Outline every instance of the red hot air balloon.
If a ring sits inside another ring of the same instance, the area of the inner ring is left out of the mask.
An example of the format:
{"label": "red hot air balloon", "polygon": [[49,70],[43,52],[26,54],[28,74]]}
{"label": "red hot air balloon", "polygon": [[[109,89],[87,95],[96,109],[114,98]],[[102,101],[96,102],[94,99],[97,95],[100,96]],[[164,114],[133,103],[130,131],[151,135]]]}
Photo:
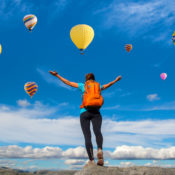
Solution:
{"label": "red hot air balloon", "polygon": [[132,50],[132,44],[126,44],[125,47],[126,51],[129,52]]}

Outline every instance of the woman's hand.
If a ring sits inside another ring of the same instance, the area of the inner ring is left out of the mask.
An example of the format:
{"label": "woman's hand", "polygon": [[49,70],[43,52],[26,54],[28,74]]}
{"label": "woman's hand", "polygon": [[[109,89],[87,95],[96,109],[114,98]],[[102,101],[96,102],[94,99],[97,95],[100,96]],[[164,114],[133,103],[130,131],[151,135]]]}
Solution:
{"label": "woman's hand", "polygon": [[59,74],[55,71],[49,71],[51,75],[52,74],[54,76],[58,75]]}
{"label": "woman's hand", "polygon": [[122,79],[122,76],[118,76],[116,79],[116,81],[118,81]]}

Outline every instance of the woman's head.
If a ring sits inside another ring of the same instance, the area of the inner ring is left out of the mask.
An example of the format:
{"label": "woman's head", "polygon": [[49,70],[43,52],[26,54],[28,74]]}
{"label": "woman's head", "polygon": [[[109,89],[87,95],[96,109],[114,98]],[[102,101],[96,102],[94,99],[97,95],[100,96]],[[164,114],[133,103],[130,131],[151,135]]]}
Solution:
{"label": "woman's head", "polygon": [[86,81],[91,80],[95,80],[95,77],[93,73],[89,73],[85,75],[85,79]]}

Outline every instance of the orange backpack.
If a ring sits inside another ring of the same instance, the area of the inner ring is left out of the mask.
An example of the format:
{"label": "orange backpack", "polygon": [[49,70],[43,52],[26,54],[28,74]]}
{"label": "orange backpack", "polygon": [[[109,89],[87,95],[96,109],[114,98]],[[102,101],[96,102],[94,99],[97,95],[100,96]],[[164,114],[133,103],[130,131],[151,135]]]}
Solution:
{"label": "orange backpack", "polygon": [[88,80],[87,82],[86,80],[85,87],[85,91],[84,93],[82,105],[81,104],[80,108],[95,109],[99,109],[103,104],[103,96],[102,98],[101,93],[100,85],[99,83],[94,81],[95,80]]}

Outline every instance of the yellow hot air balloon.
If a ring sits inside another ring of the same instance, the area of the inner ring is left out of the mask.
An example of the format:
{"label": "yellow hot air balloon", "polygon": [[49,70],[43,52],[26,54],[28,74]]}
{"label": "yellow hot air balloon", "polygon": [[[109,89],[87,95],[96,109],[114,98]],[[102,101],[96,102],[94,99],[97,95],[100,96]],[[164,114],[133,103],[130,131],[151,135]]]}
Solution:
{"label": "yellow hot air balloon", "polygon": [[0,55],[2,52],[2,47],[0,43]]}
{"label": "yellow hot air balloon", "polygon": [[94,37],[94,32],[93,28],[88,25],[84,24],[80,24],[78,25],[77,25],[73,27],[72,28],[70,32],[70,36],[72,41],[81,52],[83,55],[83,52],[88,46],[92,41]]}

